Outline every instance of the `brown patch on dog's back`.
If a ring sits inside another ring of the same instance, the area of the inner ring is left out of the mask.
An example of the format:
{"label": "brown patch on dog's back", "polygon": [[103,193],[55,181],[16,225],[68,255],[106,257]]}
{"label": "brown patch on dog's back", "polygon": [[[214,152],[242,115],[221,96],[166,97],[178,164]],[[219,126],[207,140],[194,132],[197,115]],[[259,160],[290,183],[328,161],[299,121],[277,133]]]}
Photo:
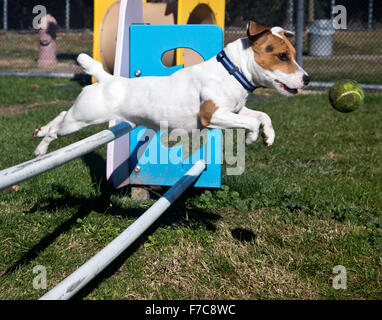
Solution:
{"label": "brown patch on dog's back", "polygon": [[[298,66],[292,61],[296,59],[296,50],[285,36],[283,33],[279,33],[281,38],[273,34],[269,31],[263,35],[258,39],[252,43],[252,48],[254,52],[255,61],[259,65],[264,69],[272,72],[276,70],[279,70],[285,73],[290,74],[295,72],[298,70]],[[278,54],[284,54],[284,52],[287,56],[289,61],[283,61],[278,58]]]}
{"label": "brown patch on dog's back", "polygon": [[208,100],[201,104],[199,113],[198,114],[201,123],[203,127],[207,127],[210,123],[211,118],[218,108],[218,107],[212,100]]}

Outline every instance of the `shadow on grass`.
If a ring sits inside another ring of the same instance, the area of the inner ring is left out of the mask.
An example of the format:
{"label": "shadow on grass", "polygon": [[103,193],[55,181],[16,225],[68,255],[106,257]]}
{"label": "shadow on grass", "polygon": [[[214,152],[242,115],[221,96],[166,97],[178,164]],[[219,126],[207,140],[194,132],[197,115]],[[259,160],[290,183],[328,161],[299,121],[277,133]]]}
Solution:
{"label": "shadow on grass", "polygon": [[77,53],[58,53],[60,54],[56,54],[58,55],[56,56],[58,60],[71,60],[76,61],[77,58],[79,54]]}
{"label": "shadow on grass", "polygon": [[240,228],[236,228],[230,231],[233,237],[234,238],[239,241],[242,242],[248,242],[253,241],[256,239],[256,235],[253,231],[246,229]]}
{"label": "shadow on grass", "polygon": [[[4,276],[15,271],[23,265],[37,258],[40,253],[55,241],[59,235],[68,231],[76,224],[78,219],[82,219],[93,211],[101,212],[110,215],[121,215],[121,211],[127,210],[117,205],[110,206],[110,196],[118,192],[109,183],[105,182],[105,170],[106,162],[101,156],[95,153],[91,153],[81,158],[90,171],[92,181],[94,185],[99,186],[99,196],[89,197],[77,197],[72,195],[66,188],[61,185],[52,186],[63,196],[59,199],[48,198],[40,201],[49,204],[41,206],[38,202],[27,212],[30,214],[41,210],[54,211],[58,210],[59,208],[78,207],[76,213],[60,225],[53,231],[45,236],[1,275]],[[219,215],[204,212],[204,211],[187,208],[185,200],[190,197],[201,193],[203,189],[187,190],[171,207],[128,248],[75,296],[76,299],[84,298],[96,288],[98,287],[101,282],[114,274],[123,264],[147,239],[149,235],[153,233],[160,227],[164,225],[168,225],[179,224],[191,227],[202,224],[208,230],[212,232],[216,230],[216,225],[212,222],[221,218]],[[141,208],[129,208],[127,214],[122,216],[137,218],[147,209]]]}
{"label": "shadow on grass", "polygon": [[91,77],[90,75],[84,74],[75,74],[71,81],[75,81],[76,82],[83,87],[87,86],[88,85],[92,84]]}
{"label": "shadow on grass", "polygon": [[179,215],[180,210],[185,211],[185,207],[180,204],[183,203],[182,199],[178,199],[177,204],[167,211],[151,226],[130,246],[92,280],[72,298],[76,300],[80,300],[86,297],[96,289],[97,289],[102,282],[115,274],[130,257],[138,249],[147,241],[149,236],[155,232],[160,227],[164,225],[170,225],[176,223],[178,223],[192,227],[192,222],[196,222],[204,224],[206,229],[212,232],[216,232],[216,225],[210,221],[213,220],[217,220],[221,218],[221,216],[213,214],[207,214],[201,211],[192,210],[188,210],[189,214],[192,218],[188,218],[189,223],[186,222],[183,215]]}
{"label": "shadow on grass", "polygon": [[[91,153],[81,158],[90,169],[92,182],[100,185],[101,189],[101,196],[97,197],[78,197],[71,195],[67,188],[57,184],[52,187],[63,196],[59,199],[50,198],[41,200],[48,205],[41,206],[38,202],[26,213],[30,214],[41,210],[54,211],[60,208],[74,207],[78,207],[77,212],[71,217],[60,225],[52,232],[45,236],[9,268],[5,271],[4,275],[8,274],[15,271],[22,265],[36,258],[39,254],[42,251],[52,244],[59,235],[68,231],[77,223],[77,219],[82,219],[94,210],[107,210],[110,196],[112,192],[111,186],[106,183],[102,183],[104,180],[103,173],[105,166],[105,162],[102,157],[94,153]],[[139,215],[139,211],[134,214]]]}

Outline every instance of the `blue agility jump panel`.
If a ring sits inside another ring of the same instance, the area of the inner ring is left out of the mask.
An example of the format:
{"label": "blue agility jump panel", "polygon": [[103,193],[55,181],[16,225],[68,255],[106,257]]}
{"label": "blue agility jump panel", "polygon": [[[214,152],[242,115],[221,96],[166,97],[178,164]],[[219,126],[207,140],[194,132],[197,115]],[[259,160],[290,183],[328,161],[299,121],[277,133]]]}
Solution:
{"label": "blue agility jump panel", "polygon": [[222,29],[216,25],[132,25],[130,28],[130,78],[135,77],[134,70],[140,70],[142,76],[168,76],[184,67],[183,65],[168,67],[162,63],[162,55],[167,51],[178,48],[188,48],[194,50],[200,54],[204,60],[210,59],[222,50],[223,40],[223,36]]}
{"label": "blue agility jump panel", "polygon": [[[222,135],[221,130],[215,129],[208,131],[205,145],[191,155],[186,159],[182,159],[182,146],[164,147],[161,141],[161,137],[166,132],[154,132],[144,127],[139,127],[130,132],[130,148],[129,167],[131,184],[150,185],[174,185],[197,160],[204,159],[207,163],[206,169],[193,186],[217,188],[221,187]],[[188,48],[194,50],[200,54],[204,60],[208,60],[217,54],[222,49],[223,41],[222,29],[215,25],[130,25],[130,77],[143,76],[167,76],[184,67],[183,65],[168,67],[162,63],[162,55],[167,51],[179,48]],[[143,147],[144,152],[138,152]],[[167,161],[162,161],[165,157]],[[141,71],[136,74],[137,70]]]}

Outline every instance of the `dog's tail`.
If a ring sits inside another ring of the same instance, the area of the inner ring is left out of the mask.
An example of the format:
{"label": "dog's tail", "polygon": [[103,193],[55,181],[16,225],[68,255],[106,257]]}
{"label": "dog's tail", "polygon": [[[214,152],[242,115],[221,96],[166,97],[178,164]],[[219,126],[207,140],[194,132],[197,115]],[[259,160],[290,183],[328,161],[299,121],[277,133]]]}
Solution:
{"label": "dog's tail", "polygon": [[77,59],[77,60],[87,74],[94,76],[99,82],[103,82],[113,77],[112,76],[104,70],[102,64],[99,62],[93,59],[88,55],[84,53],[80,53]]}

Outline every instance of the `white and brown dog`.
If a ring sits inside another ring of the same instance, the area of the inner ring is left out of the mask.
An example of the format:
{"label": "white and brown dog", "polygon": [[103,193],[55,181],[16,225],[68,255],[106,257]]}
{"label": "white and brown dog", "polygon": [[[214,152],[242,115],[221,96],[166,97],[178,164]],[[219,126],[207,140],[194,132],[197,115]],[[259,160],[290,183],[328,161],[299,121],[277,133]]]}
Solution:
{"label": "white and brown dog", "polygon": [[78,61],[87,73],[95,77],[99,81],[84,88],[70,109],[61,113],[47,125],[35,130],[34,137],[44,137],[34,153],[37,156],[45,154],[50,143],[58,137],[72,133],[90,125],[103,123],[112,120],[122,120],[136,126],[142,125],[154,129],[159,129],[161,121],[167,121],[169,130],[180,128],[190,131],[197,128],[246,128],[246,143],[250,144],[257,139],[260,126],[263,130],[264,143],[269,146],[274,142],[275,135],[270,118],[267,114],[245,108],[246,100],[250,91],[257,87],[273,88],[287,96],[294,95],[309,82],[308,74],[295,62],[296,51],[286,37],[291,33],[279,27],[267,28],[252,21],[248,23],[247,38],[243,38],[228,44],[220,54],[202,63],[178,71],[167,77],[145,77],[131,79],[113,76],[104,71],[101,64],[85,54],[78,55]]}

